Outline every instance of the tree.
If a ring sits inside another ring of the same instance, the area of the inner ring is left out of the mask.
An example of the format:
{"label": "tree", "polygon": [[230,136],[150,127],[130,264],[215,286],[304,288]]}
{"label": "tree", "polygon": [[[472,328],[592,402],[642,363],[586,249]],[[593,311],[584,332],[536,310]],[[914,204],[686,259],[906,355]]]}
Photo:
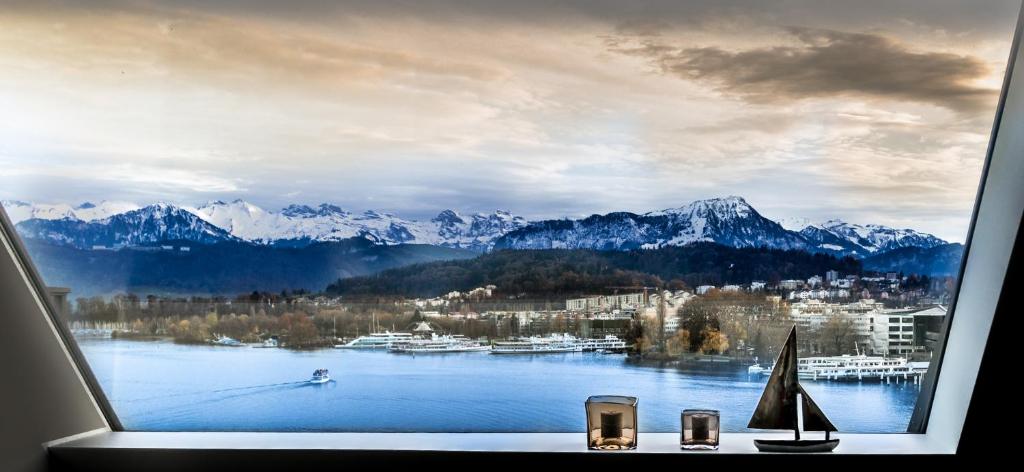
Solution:
{"label": "tree", "polygon": [[700,347],[700,352],[703,354],[724,354],[729,348],[729,342],[727,336],[720,331],[712,329],[709,326],[701,336],[703,341]]}
{"label": "tree", "polygon": [[678,329],[674,335],[667,339],[666,344],[666,353],[672,356],[678,356],[689,351],[690,343],[690,335],[688,331],[684,329]]}
{"label": "tree", "polygon": [[639,353],[643,358],[643,354],[649,351],[654,348],[654,344],[648,336],[644,335],[639,337],[635,339],[634,343],[634,347],[635,351]]}
{"label": "tree", "polygon": [[849,353],[854,347],[858,341],[854,322],[848,316],[832,316],[823,324],[816,334],[817,341],[820,349],[824,355],[841,355],[845,353]]}
{"label": "tree", "polygon": [[720,304],[712,298],[705,296],[690,301],[683,305],[677,312],[680,319],[680,326],[690,333],[689,340],[689,352],[699,352],[704,342],[703,336],[710,331],[718,331],[719,327],[718,315],[720,311]]}

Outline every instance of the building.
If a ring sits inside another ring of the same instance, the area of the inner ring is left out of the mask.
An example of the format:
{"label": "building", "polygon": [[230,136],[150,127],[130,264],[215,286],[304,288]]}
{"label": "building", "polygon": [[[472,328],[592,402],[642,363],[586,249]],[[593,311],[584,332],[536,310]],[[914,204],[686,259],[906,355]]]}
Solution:
{"label": "building", "polygon": [[762,281],[752,281],[750,284],[750,291],[758,291],[765,290],[766,286],[766,282]]}
{"label": "building", "polygon": [[823,280],[821,276],[816,275],[807,279],[807,285],[813,288],[821,287],[823,283]]}
{"label": "building", "polygon": [[804,282],[801,280],[797,280],[789,279],[780,281],[779,286],[780,288],[788,290],[794,290],[803,286]]}
{"label": "building", "polygon": [[699,295],[703,295],[707,293],[711,290],[715,289],[717,288],[713,285],[701,285],[696,288],[695,292]]}
{"label": "building", "polygon": [[644,293],[628,293],[630,294],[598,295],[566,300],[566,311],[575,312],[586,312],[590,313],[629,309],[635,309],[645,306]]}
{"label": "building", "polygon": [[838,271],[832,270],[830,270],[825,272],[825,280],[831,284],[839,280],[839,275]]}
{"label": "building", "polygon": [[914,338],[915,352],[922,352],[931,354],[936,351],[942,342],[941,334],[944,327],[944,323],[947,312],[947,307],[942,305],[937,305],[914,313]]}
{"label": "building", "polygon": [[839,279],[830,283],[830,286],[834,288],[845,289],[851,289],[853,286],[853,280],[846,278],[842,279]]}
{"label": "building", "polygon": [[873,335],[873,340],[876,353],[897,356],[907,356],[914,351],[914,341],[913,337],[914,321],[913,310],[904,310],[884,310],[876,314]]}

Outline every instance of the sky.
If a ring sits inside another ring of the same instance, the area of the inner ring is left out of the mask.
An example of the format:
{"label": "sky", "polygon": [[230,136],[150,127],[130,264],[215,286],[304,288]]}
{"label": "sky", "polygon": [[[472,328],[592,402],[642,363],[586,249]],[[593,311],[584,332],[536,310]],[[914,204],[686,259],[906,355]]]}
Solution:
{"label": "sky", "polygon": [[679,206],[696,199],[740,194],[767,218],[842,219],[918,229],[955,242],[965,239],[1019,6],[1017,1],[587,1],[315,1],[311,0],[75,1],[0,1],[0,198],[52,203],[112,200],[193,204],[240,198],[273,210],[291,203],[331,202],[351,210],[377,209],[412,218],[429,218],[445,207],[467,212],[506,209],[530,219],[573,217],[616,211],[646,212]]}

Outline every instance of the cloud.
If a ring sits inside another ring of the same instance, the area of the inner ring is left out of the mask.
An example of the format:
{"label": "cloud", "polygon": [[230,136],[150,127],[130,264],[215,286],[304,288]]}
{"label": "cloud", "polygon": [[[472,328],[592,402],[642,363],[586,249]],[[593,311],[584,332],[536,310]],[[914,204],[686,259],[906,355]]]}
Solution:
{"label": "cloud", "polygon": [[0,154],[12,157],[0,166],[0,195],[30,200],[159,199],[192,203],[213,198],[244,198],[268,207],[327,201],[351,208],[373,208],[411,217],[430,217],[443,207],[475,212],[505,207],[534,219],[624,210],[643,212],[717,194],[741,193],[764,212],[912,226],[947,237],[965,227],[992,119],[978,104],[993,99],[1008,48],[1016,6],[989,8],[883,0],[871,5],[795,0],[768,3],[755,0],[637,0],[462,1],[316,0],[173,0],[81,2],[54,0],[63,7],[28,1],[0,13]]}
{"label": "cloud", "polygon": [[991,110],[999,91],[973,84],[990,73],[987,64],[978,58],[941,52],[917,52],[888,37],[871,33],[853,33],[789,26],[786,31],[797,40],[796,46],[779,46],[732,51],[715,46],[692,48],[679,48],[646,38],[633,45],[623,45],[621,40],[608,41],[612,51],[648,58],[663,73],[709,84],[722,92],[755,103],[774,103],[811,98],[853,97],[914,102],[934,105],[965,114],[973,114]]}

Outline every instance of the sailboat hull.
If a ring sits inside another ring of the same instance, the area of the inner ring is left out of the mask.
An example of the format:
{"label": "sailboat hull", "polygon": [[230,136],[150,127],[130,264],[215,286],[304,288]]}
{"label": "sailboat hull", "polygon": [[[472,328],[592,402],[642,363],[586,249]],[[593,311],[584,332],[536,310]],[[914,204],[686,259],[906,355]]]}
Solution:
{"label": "sailboat hull", "polygon": [[762,452],[799,453],[828,452],[832,451],[839,445],[839,439],[819,440],[765,440],[755,439],[754,443],[758,450]]}

